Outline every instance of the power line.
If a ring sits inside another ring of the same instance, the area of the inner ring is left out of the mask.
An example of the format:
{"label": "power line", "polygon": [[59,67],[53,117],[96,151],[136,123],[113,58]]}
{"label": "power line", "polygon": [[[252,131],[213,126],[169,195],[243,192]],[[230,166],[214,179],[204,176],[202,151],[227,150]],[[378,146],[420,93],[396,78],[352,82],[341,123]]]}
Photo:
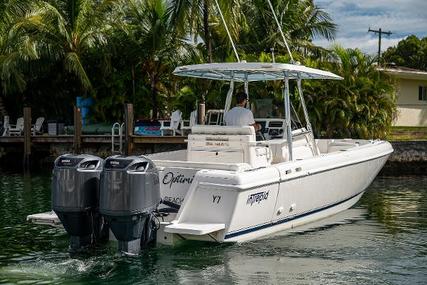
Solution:
{"label": "power line", "polygon": [[393,33],[391,31],[387,32],[382,31],[382,30],[380,27],[379,30],[373,30],[370,28],[369,27],[368,32],[372,32],[378,34],[379,39],[378,44],[378,64],[380,64],[381,48],[381,44],[382,34],[384,34],[389,36]]}

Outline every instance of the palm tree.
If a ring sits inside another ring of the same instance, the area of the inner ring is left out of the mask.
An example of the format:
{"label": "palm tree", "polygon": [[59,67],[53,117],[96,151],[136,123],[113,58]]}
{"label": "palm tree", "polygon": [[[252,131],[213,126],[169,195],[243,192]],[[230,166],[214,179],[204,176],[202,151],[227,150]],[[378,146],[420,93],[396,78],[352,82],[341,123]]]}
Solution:
{"label": "palm tree", "polygon": [[[271,0],[272,4],[274,8],[286,38],[290,41],[291,49],[296,50],[302,50],[306,55],[308,50],[316,49],[312,41],[314,37],[324,38],[331,41],[334,38],[336,30],[336,25],[332,21],[329,14],[314,4],[313,0]],[[271,47],[275,47],[277,42],[279,49],[285,52],[285,46],[280,35],[271,11],[265,0],[256,0],[249,2],[244,2],[242,9],[245,16],[248,22],[247,29],[241,32],[239,43],[247,45],[250,49],[259,51]]]}
{"label": "palm tree", "polygon": [[25,11],[31,8],[31,1],[20,0],[11,0],[2,4],[0,12],[0,84],[2,93],[6,94],[14,92],[22,92],[26,86],[26,79],[24,74],[26,61],[37,58],[37,51],[31,38],[24,33],[12,33],[11,31],[16,24],[25,16]]}
{"label": "palm tree", "polygon": [[183,62],[190,61],[189,58],[196,58],[196,53],[194,47],[178,34],[175,26],[169,14],[170,8],[168,0],[131,0],[126,2],[123,6],[122,14],[124,18],[121,28],[126,34],[130,42],[132,42],[136,64],[140,67],[144,77],[147,77],[151,92],[151,99],[153,115],[157,118],[159,110],[159,103],[158,99],[159,92],[167,93],[167,83],[172,84],[172,77],[162,81],[165,77],[169,76],[175,66]]}
{"label": "palm tree", "polygon": [[364,54],[358,49],[345,49],[336,45],[329,61],[306,62],[307,65],[329,70],[344,77],[343,81],[332,81],[327,84],[315,81],[305,82],[308,109],[318,133],[328,137],[338,136],[345,137],[378,138],[384,138],[388,132],[396,112],[394,83],[392,79],[376,70],[376,66],[373,63],[375,59]]}
{"label": "palm tree", "polygon": [[[230,1],[218,0],[232,34],[233,39],[237,43],[240,53],[258,53],[274,46],[278,43],[280,48],[284,51],[284,45],[269,7],[265,0],[258,0],[250,1],[236,0]],[[271,0],[282,27],[294,50],[301,50],[304,54],[315,53],[325,53],[323,49],[315,46],[312,42],[314,37],[324,38],[329,40],[333,39],[336,31],[336,26],[332,21],[329,14],[314,4],[313,0]],[[229,42],[219,17],[214,0],[171,0],[171,12],[172,19],[180,31],[189,32],[195,39],[202,38],[207,51],[207,61],[211,62],[215,54],[223,61],[226,57],[224,46],[229,46]]]}
{"label": "palm tree", "polygon": [[86,91],[92,88],[91,82],[85,68],[84,60],[91,49],[96,48],[101,49],[102,46],[106,44],[107,36],[113,8],[116,0],[102,0],[98,1],[84,0],[69,0],[65,1],[57,0],[51,0],[49,1],[33,1],[32,7],[26,10],[25,14],[20,20],[15,23],[11,29],[12,34],[26,33],[28,38],[36,45],[39,53],[39,58],[44,58],[47,62],[54,63],[60,63],[63,67],[65,72],[71,74],[77,78],[82,91]]}
{"label": "palm tree", "polygon": [[[176,27],[179,33],[189,33],[193,39],[193,41],[197,41],[197,37],[203,40],[207,54],[207,62],[212,62],[214,58],[214,51],[216,47],[214,45],[214,33],[220,33],[222,40],[229,44],[228,41],[223,24],[220,21],[218,9],[214,0],[170,0],[171,3],[169,11],[173,23]],[[218,0],[219,5],[234,39],[238,38],[238,33],[244,25],[244,16],[241,12],[241,6],[244,1],[240,0]]]}

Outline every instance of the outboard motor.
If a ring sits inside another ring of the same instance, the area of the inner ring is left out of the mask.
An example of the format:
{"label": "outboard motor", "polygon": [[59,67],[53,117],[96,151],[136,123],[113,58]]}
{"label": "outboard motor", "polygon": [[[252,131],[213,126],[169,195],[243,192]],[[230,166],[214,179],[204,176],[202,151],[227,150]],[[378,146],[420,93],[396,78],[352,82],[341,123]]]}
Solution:
{"label": "outboard motor", "polygon": [[99,204],[99,181],[103,166],[103,159],[90,155],[76,155],[66,154],[60,156],[55,160],[53,173],[52,188],[52,207],[62,223],[65,229],[70,236],[70,249],[72,252],[89,245],[95,242],[100,236],[102,228],[102,224],[101,217],[98,210]]}
{"label": "outboard motor", "polygon": [[148,158],[141,156],[113,156],[106,159],[104,165],[104,170],[101,177],[100,208],[100,212],[104,217],[109,225],[118,242],[118,248],[120,252],[135,254],[139,253],[141,246],[144,246],[155,239],[155,225],[153,213],[157,208],[160,202],[160,196],[159,173],[154,163]]}

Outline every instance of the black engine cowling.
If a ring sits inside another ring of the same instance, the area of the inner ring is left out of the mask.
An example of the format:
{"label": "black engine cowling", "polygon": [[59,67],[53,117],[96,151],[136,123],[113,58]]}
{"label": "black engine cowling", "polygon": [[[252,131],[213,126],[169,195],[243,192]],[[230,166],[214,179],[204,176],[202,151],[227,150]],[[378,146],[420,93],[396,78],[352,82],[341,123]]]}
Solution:
{"label": "black engine cowling", "polygon": [[98,210],[99,206],[99,185],[100,177],[103,167],[103,160],[98,157],[90,155],[77,155],[65,154],[56,159],[53,172],[52,187],[52,207],[55,212],[61,221],[67,233],[71,236],[70,243],[70,249],[74,251],[91,244],[100,237],[102,229],[102,221]]}
{"label": "black engine cowling", "polygon": [[119,244],[119,251],[130,253],[138,253],[140,249],[151,241],[155,239],[155,235],[153,213],[157,208],[160,202],[160,196],[159,173],[154,163],[148,158],[141,156],[112,156],[105,160],[103,172],[101,176],[100,203],[100,212],[108,223]]}

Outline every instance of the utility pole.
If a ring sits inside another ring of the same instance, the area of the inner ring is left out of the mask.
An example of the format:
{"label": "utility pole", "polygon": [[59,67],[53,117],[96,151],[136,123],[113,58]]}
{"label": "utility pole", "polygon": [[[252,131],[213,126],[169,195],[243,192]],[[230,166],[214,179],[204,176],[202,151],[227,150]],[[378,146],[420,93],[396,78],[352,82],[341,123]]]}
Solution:
{"label": "utility pole", "polygon": [[382,31],[382,30],[380,27],[379,30],[373,30],[370,28],[369,27],[368,32],[370,32],[377,33],[379,37],[378,50],[378,65],[380,65],[381,48],[381,44],[382,34],[384,34],[389,36],[393,33],[391,31],[387,32]]}

